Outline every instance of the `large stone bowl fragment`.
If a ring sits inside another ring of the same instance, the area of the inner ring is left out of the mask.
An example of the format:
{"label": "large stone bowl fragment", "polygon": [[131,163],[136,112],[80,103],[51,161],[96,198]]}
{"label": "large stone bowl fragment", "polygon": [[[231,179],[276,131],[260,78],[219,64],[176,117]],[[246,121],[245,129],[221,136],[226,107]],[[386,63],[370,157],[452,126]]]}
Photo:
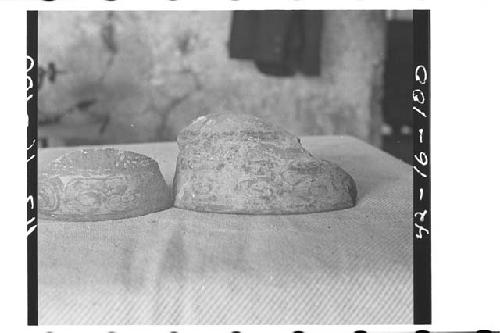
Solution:
{"label": "large stone bowl fragment", "polygon": [[171,189],[166,183],[159,169],[157,162],[146,156],[132,152],[108,148],[104,149],[88,149],[71,152],[63,155],[54,160],[39,172],[39,184],[38,205],[40,218],[65,221],[88,221],[113,220],[140,216],[166,209],[172,206],[173,201]]}
{"label": "large stone bowl fragment", "polygon": [[349,208],[355,205],[357,191],[353,178],[340,167],[328,161],[316,158],[303,148],[298,138],[277,126],[250,115],[218,113],[200,117],[180,132],[177,141],[180,150],[174,179],[175,207],[204,212],[247,214],[294,214],[319,212]]}

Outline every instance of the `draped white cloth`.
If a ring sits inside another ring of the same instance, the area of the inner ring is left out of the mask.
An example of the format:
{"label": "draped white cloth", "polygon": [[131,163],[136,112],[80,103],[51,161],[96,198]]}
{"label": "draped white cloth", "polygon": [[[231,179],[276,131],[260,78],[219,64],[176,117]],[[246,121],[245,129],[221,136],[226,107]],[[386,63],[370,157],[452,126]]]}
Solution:
{"label": "draped white cloth", "polygon": [[[356,181],[359,197],[357,205],[351,209],[322,213],[280,216],[249,216],[199,213],[175,208],[137,218],[98,222],[60,222],[40,220],[38,229],[39,273],[39,323],[43,325],[58,324],[411,324],[413,320],[412,233],[412,170],[410,166],[356,139],[343,136],[302,137],[303,146],[316,156],[333,161],[350,173]],[[113,146],[151,156],[157,161],[167,182],[171,182],[174,174],[177,149],[175,142]],[[40,149],[39,162],[42,166],[55,157],[74,148]]]}

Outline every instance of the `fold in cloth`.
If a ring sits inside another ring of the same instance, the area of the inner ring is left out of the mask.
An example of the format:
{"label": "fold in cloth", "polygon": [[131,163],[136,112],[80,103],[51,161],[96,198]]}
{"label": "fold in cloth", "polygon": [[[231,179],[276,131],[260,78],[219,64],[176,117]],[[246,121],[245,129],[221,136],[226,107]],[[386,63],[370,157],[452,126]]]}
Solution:
{"label": "fold in cloth", "polygon": [[[203,213],[174,208],[130,219],[94,222],[74,222],[38,220],[38,313],[40,325],[88,325],[265,324],[413,324],[413,227],[412,216],[413,208],[412,167],[357,139],[341,136],[301,137],[305,149],[319,158],[335,162],[355,178],[358,189],[358,202],[354,208],[328,212],[293,215],[242,215]],[[176,169],[177,145],[173,142],[114,146],[120,149],[144,154],[156,160],[165,179],[171,183]],[[82,147],[40,149],[38,162],[40,168],[65,152]]]}
{"label": "fold in cloth", "polygon": [[232,18],[230,35],[229,50],[230,58],[239,59],[253,60],[259,70],[263,73],[274,76],[291,76],[298,72],[311,76],[320,76],[320,50],[322,26],[322,11],[306,10],[281,10],[255,11],[235,11]]}

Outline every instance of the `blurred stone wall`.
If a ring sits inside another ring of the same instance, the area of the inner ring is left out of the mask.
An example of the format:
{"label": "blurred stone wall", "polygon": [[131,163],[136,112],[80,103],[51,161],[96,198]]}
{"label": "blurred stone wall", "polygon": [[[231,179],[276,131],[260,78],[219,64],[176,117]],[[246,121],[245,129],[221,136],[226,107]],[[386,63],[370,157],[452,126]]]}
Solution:
{"label": "blurred stone wall", "polygon": [[279,124],[298,135],[349,134],[376,145],[380,144],[381,111],[385,41],[385,17],[383,11],[330,11],[325,13],[322,49],[322,73],[320,78],[297,76],[289,78],[270,77],[260,73],[251,62],[229,59],[227,49],[231,13],[227,11],[181,12],[39,12],[39,65],[46,74],[39,92],[40,135],[56,138],[55,145],[102,144],[175,140],[177,133],[199,115],[220,111],[245,112],[261,116]]}

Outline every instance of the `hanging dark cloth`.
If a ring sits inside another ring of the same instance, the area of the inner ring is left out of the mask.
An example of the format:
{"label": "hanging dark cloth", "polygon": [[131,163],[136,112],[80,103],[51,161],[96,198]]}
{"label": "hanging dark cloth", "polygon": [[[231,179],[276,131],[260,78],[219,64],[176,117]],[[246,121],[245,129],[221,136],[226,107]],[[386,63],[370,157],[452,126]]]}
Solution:
{"label": "hanging dark cloth", "polygon": [[239,59],[253,60],[260,71],[266,74],[276,76],[291,76],[298,72],[311,76],[320,76],[320,50],[322,26],[322,11],[306,10],[250,10],[248,11],[234,11],[232,16],[229,47],[230,58]]}

